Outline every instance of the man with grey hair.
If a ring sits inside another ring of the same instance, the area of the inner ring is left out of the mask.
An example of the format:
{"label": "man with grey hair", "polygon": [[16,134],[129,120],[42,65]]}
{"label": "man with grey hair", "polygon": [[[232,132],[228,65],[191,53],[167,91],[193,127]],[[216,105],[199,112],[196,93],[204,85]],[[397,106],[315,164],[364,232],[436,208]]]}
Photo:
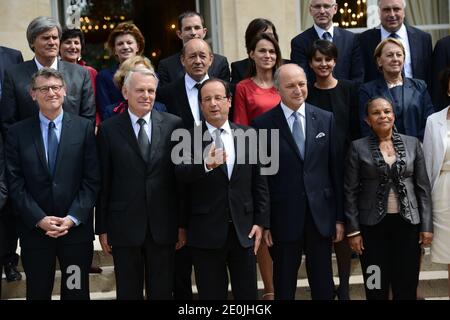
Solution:
{"label": "man with grey hair", "polygon": [[17,227],[19,233],[23,266],[26,276],[27,287],[26,298],[34,300],[50,300],[54,283],[56,257],[58,259],[61,271],[61,300],[89,299],[89,269],[92,260],[94,235],[93,230],[92,211],[100,184],[100,174],[94,132],[93,122],[63,110],[63,102],[66,97],[66,87],[62,73],[51,68],[43,68],[32,75],[30,93],[33,100],[37,102],[39,109],[38,113],[11,126],[8,131],[5,150],[9,188],[9,195],[18,218]]}
{"label": "man with grey hair", "polygon": [[313,42],[319,39],[323,39],[333,42],[338,49],[338,55],[333,74],[339,80],[344,79],[361,83],[364,78],[364,72],[359,43],[354,33],[338,27],[333,26],[333,18],[339,8],[335,0],[310,0],[309,12],[314,21],[314,25],[292,39],[291,44],[291,61],[299,65],[305,70],[309,82],[313,83],[315,80],[315,75],[309,64],[309,55]]}
{"label": "man with grey hair", "polygon": [[10,125],[16,122],[25,119],[38,113],[38,107],[35,101],[33,101],[29,93],[30,89],[30,77],[39,70],[45,67],[49,67],[59,71],[63,74],[66,84],[66,92],[67,96],[64,102],[63,107],[64,111],[81,116],[93,121],[95,120],[95,103],[93,90],[91,86],[89,73],[85,69],[78,65],[58,60],[58,57],[61,33],[61,28],[58,22],[49,17],[40,16],[34,19],[29,25],[26,33],[29,46],[36,56],[33,59],[17,65],[12,66],[6,70],[4,79],[0,109],[2,131],[5,135]]}
{"label": "man with grey hair", "polygon": [[359,35],[361,46],[365,72],[365,83],[383,76],[378,70],[374,56],[374,51],[377,45],[383,40],[389,37],[395,38],[401,41],[406,50],[404,69],[404,76],[424,80],[430,89],[431,81],[431,67],[432,46],[431,35],[416,28],[408,25],[404,24],[406,2],[403,0],[378,0],[379,14],[381,22],[381,26],[365,31]]}
{"label": "man with grey hair", "polygon": [[[179,212],[177,185],[174,172],[174,166],[171,160],[171,151],[175,144],[171,139],[172,132],[183,125],[181,119],[174,115],[153,109],[158,81],[154,72],[143,68],[130,71],[125,78],[122,94],[128,102],[128,110],[102,123],[98,131],[98,140],[102,178],[102,185],[96,211],[96,232],[99,236],[103,251],[114,256],[117,295],[118,299],[143,300],[144,277],[147,297],[151,299],[172,299],[175,249],[184,245],[185,240],[178,240]],[[184,233],[179,231],[180,239]]]}
{"label": "man with grey hair", "polygon": [[[287,64],[280,67],[275,74],[275,83],[281,98],[280,104],[271,110],[253,120],[251,127],[269,130],[269,137],[275,129],[280,131],[279,148],[279,171],[274,175],[268,176],[271,207],[270,216],[270,229],[264,231],[264,240],[267,244],[273,260],[273,268],[275,299],[290,300],[295,298],[298,270],[301,264],[302,254],[306,254],[306,267],[312,300],[333,299],[333,283],[331,259],[331,250],[332,242],[342,240],[344,215],[343,208],[343,187],[341,163],[334,139],[334,119],[333,114],[305,102],[308,94],[306,76],[303,70],[297,64]],[[271,147],[269,138],[266,143],[270,154]]]}

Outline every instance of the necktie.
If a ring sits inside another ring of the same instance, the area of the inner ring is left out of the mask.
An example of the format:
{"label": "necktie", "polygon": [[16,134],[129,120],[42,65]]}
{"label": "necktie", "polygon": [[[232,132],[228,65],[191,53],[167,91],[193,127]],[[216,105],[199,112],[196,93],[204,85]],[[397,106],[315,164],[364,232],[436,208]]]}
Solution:
{"label": "necktie", "polygon": [[293,111],[292,116],[294,119],[292,130],[293,137],[296,143],[301,155],[302,159],[304,159],[305,151],[305,139],[302,127],[302,124],[299,118],[298,112],[294,112]]}
{"label": "necktie", "polygon": [[[221,138],[221,133],[225,130],[221,128],[214,131],[215,137],[215,139],[214,140],[216,149],[222,149],[226,152],[225,147]],[[225,171],[228,177],[228,168],[227,163],[224,163],[223,165],[225,169]]]}
{"label": "necktie", "polygon": [[399,35],[394,32],[389,35],[390,38],[399,39]]}
{"label": "necktie", "polygon": [[[204,117],[201,109],[199,105],[199,113],[200,121],[204,122],[202,121],[204,121]],[[194,86],[198,91],[201,85],[201,83],[196,83]]]}
{"label": "necktie", "polygon": [[323,33],[323,37],[322,35],[323,40],[326,40],[332,42],[332,37],[330,33],[328,32]]}
{"label": "necktie", "polygon": [[54,176],[58,146],[58,142],[55,130],[56,128],[55,123],[51,121],[48,125],[47,148],[47,154],[49,171],[52,177],[53,176]]}
{"label": "necktie", "polygon": [[149,158],[150,146],[149,139],[147,134],[144,128],[145,123],[147,122],[143,119],[141,118],[137,121],[140,126],[140,128],[138,134],[138,144],[141,151],[141,153],[146,162],[147,162]]}

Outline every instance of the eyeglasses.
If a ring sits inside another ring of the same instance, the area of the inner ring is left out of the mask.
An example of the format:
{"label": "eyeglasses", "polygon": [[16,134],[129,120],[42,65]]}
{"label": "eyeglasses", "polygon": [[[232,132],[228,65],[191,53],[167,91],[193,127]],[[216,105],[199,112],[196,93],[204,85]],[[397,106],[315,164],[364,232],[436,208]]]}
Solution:
{"label": "eyeglasses", "polygon": [[57,93],[65,86],[61,85],[54,85],[50,86],[46,86],[36,87],[32,89],[35,90],[39,90],[39,92],[43,94],[47,94],[48,93],[50,89],[54,92],[52,93]]}
{"label": "eyeglasses", "polygon": [[217,96],[211,97],[206,97],[201,99],[202,103],[206,103],[210,104],[213,99],[217,102],[219,103],[229,98],[225,96],[215,95]]}
{"label": "eyeglasses", "polygon": [[311,5],[311,9],[312,8],[315,10],[320,11],[322,7],[325,11],[329,10],[337,4],[317,4],[315,5]]}

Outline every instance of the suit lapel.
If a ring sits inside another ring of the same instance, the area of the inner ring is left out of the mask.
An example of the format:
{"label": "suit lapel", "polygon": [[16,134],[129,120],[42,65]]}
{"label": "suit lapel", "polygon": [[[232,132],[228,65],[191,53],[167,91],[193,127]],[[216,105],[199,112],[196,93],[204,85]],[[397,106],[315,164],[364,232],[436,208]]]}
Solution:
{"label": "suit lapel", "polygon": [[275,128],[278,128],[282,135],[297,155],[300,160],[303,161],[301,157],[300,153],[293,137],[290,129],[280,104],[276,107],[276,111],[273,114],[273,120],[275,124]]}
{"label": "suit lapel", "polygon": [[148,170],[152,169],[150,168],[156,163],[154,162],[157,152],[158,152],[161,139],[161,128],[162,122],[161,115],[156,111],[152,111],[151,116],[151,125],[152,123],[151,134],[150,155]]}
{"label": "suit lapel", "polygon": [[132,126],[130,117],[128,113],[128,111],[125,111],[120,114],[116,117],[120,117],[119,122],[118,120],[119,131],[141,160],[146,164],[146,162],[143,158],[138,144],[137,139]]}
{"label": "suit lapel", "polygon": [[[233,138],[233,144],[235,155],[235,159],[232,172],[230,176],[230,180],[236,175],[239,168],[240,167],[237,162],[238,160],[237,140],[237,138],[235,134],[234,135],[234,130],[239,129],[239,127],[234,124],[235,123],[229,122],[230,124],[231,131]],[[244,159],[248,160],[247,153],[248,150],[246,146],[245,149],[245,154],[246,152]]]}
{"label": "suit lapel", "polygon": [[43,141],[42,134],[40,127],[40,121],[38,116],[35,116],[35,121],[32,122],[32,125],[30,129],[30,133],[32,134],[34,143],[38,157],[41,161],[42,165],[46,170],[49,175],[49,171],[47,159],[45,153],[45,149]]}
{"label": "suit lapel", "polygon": [[[420,58],[422,55],[422,53],[418,51],[420,50],[421,46],[417,45],[415,46],[410,46],[411,61],[412,73],[414,75],[416,70],[418,69],[418,65],[421,63]],[[413,29],[408,26],[406,26],[408,37],[408,42],[411,44],[417,44],[421,43],[421,40],[419,35]]]}
{"label": "suit lapel", "polygon": [[305,138],[305,162],[307,162],[311,157],[312,152],[314,147],[315,139],[315,133],[318,132],[318,128],[317,117],[315,113],[310,106],[310,105],[305,103],[305,115],[306,119]]}
{"label": "suit lapel", "polygon": [[194,123],[194,119],[190,106],[189,101],[186,90],[185,81],[184,77],[182,77],[179,81],[177,90],[174,92],[179,92],[178,99],[178,105],[180,112],[180,114],[181,118],[186,120],[184,124],[189,125],[188,128],[192,127]]}
{"label": "suit lapel", "polygon": [[69,113],[65,112],[63,115],[61,133],[59,142],[58,147],[56,162],[56,166],[54,176],[56,177],[59,170],[62,164],[64,157],[67,152],[67,148],[70,148],[70,141],[72,136],[71,131],[72,119]]}

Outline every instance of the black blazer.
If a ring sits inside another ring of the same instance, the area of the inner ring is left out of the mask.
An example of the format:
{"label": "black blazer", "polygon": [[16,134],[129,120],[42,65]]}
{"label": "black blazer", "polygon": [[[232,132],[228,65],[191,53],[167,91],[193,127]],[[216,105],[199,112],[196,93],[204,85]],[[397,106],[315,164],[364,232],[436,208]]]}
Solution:
{"label": "black blazer", "polygon": [[450,99],[447,94],[447,90],[443,91],[441,87],[439,79],[442,71],[448,67],[450,67],[450,36],[446,36],[438,41],[435,46],[433,53],[432,64],[432,94],[433,104],[436,111],[439,111],[450,105]]}
{"label": "black blazer", "polygon": [[[344,79],[362,83],[364,78],[364,71],[359,42],[355,34],[339,27],[334,27],[333,33],[333,42],[336,46],[338,50],[338,57],[333,74],[338,79]],[[309,82],[315,82],[315,74],[309,66],[309,60],[308,58],[309,52],[314,41],[319,39],[319,36],[313,26],[291,40],[291,62],[295,63],[301,66],[305,71]]]}
{"label": "black blazer", "polygon": [[[431,35],[414,27],[406,25],[406,26],[411,53],[411,59],[413,76],[414,78],[424,80],[430,88],[431,80],[431,62],[432,48]],[[364,82],[372,81],[378,78],[382,77],[382,73],[378,70],[375,59],[373,57],[376,46],[381,42],[381,28],[373,28],[358,35],[361,47],[365,73]]]}
{"label": "black blazer", "polygon": [[[235,163],[230,180],[226,173],[224,164],[209,172],[205,172],[205,166],[202,151],[213,141],[204,122],[201,128],[197,126],[198,132],[205,134],[209,141],[203,141],[201,150],[194,150],[194,141],[192,141],[192,148],[190,153],[185,155],[187,163],[176,165],[176,176],[185,184],[186,200],[186,210],[188,245],[193,247],[209,249],[222,248],[226,242],[229,228],[231,224],[228,222],[230,216],[235,228],[240,244],[246,248],[253,246],[254,240],[247,237],[254,224],[269,228],[269,197],[266,178],[260,174],[260,165],[249,163],[249,144],[245,144],[245,163]],[[247,131],[248,127],[240,126],[230,123],[232,130],[241,129]],[[201,164],[195,164],[193,158],[203,159]],[[234,135],[234,144],[236,153],[237,139]],[[189,131],[194,134],[194,128]]]}
{"label": "black blazer", "polygon": [[[306,211],[309,209],[320,234],[325,237],[330,237],[334,235],[337,221],[344,222],[343,207],[343,197],[341,160],[334,142],[335,133],[333,114],[306,103],[306,133],[305,160],[302,159],[282,109],[280,105],[256,118],[252,122],[252,126],[259,129],[269,129],[269,134],[276,134],[273,130],[279,130],[279,168],[276,174],[268,176],[271,203],[270,228],[274,241],[290,242],[303,239]],[[266,142],[269,147],[270,152],[277,152],[270,140]]]}
{"label": "black blazer", "polygon": [[[374,161],[371,150],[369,136],[353,142],[347,155],[345,175],[345,212],[347,220],[346,230],[347,235],[360,230],[360,225],[372,226],[378,224],[386,215],[387,196],[389,191],[385,187],[383,195],[384,199],[382,211],[377,204],[377,192],[381,179],[380,172],[387,170],[388,166],[385,162],[381,168]],[[405,147],[405,166],[401,174],[404,180],[410,214],[399,212],[405,220],[414,225],[420,224],[420,231],[425,232],[433,232],[433,228],[431,200],[431,189],[426,170],[424,157],[420,142],[417,138],[404,135],[400,135]]]}
{"label": "black blazer", "polygon": [[[181,77],[186,73],[181,62],[180,57],[180,53],[176,53],[160,61],[158,66],[159,86],[162,87],[167,85]],[[230,81],[230,74],[229,65],[226,57],[218,54],[214,54],[213,62],[208,71],[208,74],[212,77],[218,78],[228,82]]]}
{"label": "black blazer", "polygon": [[[2,93],[2,98],[0,104],[0,111],[3,133],[5,134],[9,127],[14,123],[32,116],[38,114],[39,109],[37,103],[33,101],[29,93],[32,75],[38,71],[36,64],[34,60],[30,60],[14,66],[6,70]],[[89,73],[86,69],[76,64],[66,62],[58,60],[58,70],[63,74],[66,85],[66,96],[64,100],[63,107],[64,111],[86,118],[94,122],[96,113],[94,94],[91,84]]]}
{"label": "black blazer", "polygon": [[[50,246],[55,241],[60,241],[65,244],[88,242],[94,239],[92,219],[92,211],[100,184],[100,176],[99,165],[94,135],[93,122],[69,113],[65,112],[63,116],[62,128],[57,157],[55,173],[53,179],[49,172],[40,126],[39,116],[34,116],[13,125],[9,129],[5,148],[9,189],[9,195],[12,200],[15,211],[19,217],[18,229],[22,247],[43,248]],[[63,217],[69,214],[73,216],[82,224],[70,229],[69,233],[61,238],[55,239],[46,236],[44,231],[35,226],[41,219],[48,215]]]}
{"label": "black blazer", "polygon": [[[21,52],[17,50],[1,46],[0,47],[0,85],[3,83],[4,75],[6,69],[12,65],[17,64],[19,64],[23,62],[23,57]],[[0,92],[2,91],[1,89]]]}
{"label": "black blazer", "polygon": [[96,234],[107,233],[109,244],[113,246],[139,246],[143,245],[148,229],[157,244],[171,244],[176,242],[179,223],[178,195],[173,163],[171,159],[171,151],[176,142],[171,142],[171,135],[174,130],[182,126],[181,119],[168,113],[152,110],[151,115],[152,132],[151,137],[150,158],[147,163],[142,157],[129,115],[126,111],[101,123],[97,136],[99,149],[102,177],[102,185],[96,211]]}
{"label": "black blazer", "polygon": [[194,118],[191,111],[188,97],[186,92],[185,81],[184,75],[164,87],[160,87],[157,92],[156,100],[164,104],[165,104],[168,113],[170,113],[179,117],[183,120],[183,128],[189,129],[194,127]]}
{"label": "black blazer", "polygon": [[0,134],[0,263],[3,256],[7,253],[6,236],[6,231],[4,227],[2,219],[3,217],[3,211],[1,210],[4,206],[6,202],[8,195],[7,185],[6,181],[5,170],[4,149],[2,136]]}

